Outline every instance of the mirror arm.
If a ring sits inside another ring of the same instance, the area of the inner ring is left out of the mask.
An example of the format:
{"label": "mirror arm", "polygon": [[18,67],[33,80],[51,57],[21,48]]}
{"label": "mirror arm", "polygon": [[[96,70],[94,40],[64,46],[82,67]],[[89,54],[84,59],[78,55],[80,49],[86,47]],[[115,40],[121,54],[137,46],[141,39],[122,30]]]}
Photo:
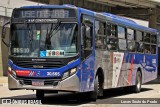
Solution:
{"label": "mirror arm", "polygon": [[10,21],[9,21],[2,26],[5,26],[7,25],[10,24]]}
{"label": "mirror arm", "polygon": [[7,47],[9,47],[9,43],[8,45],[4,40],[3,38],[2,41]]}
{"label": "mirror arm", "polygon": [[9,22],[5,23],[2,28],[2,42],[8,47],[9,47],[9,43],[8,45],[4,40],[5,36],[4,35],[4,29],[6,29],[5,26],[9,24],[10,24],[10,20]]}
{"label": "mirror arm", "polygon": [[6,29],[6,25],[10,24],[10,20],[9,22],[5,23],[2,28],[2,38],[5,38]]}

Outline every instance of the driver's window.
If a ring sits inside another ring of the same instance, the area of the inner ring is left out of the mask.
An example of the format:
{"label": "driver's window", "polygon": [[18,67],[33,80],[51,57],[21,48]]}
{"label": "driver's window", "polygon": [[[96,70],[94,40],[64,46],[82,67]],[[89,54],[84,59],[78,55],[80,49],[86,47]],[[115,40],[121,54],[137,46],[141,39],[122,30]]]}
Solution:
{"label": "driver's window", "polygon": [[93,18],[89,16],[83,15],[82,19],[83,17],[82,22],[84,24],[82,24],[84,27],[85,28],[83,32],[82,39],[83,43],[82,41],[83,49],[81,50],[84,50],[83,53],[85,56],[85,58],[89,56],[92,52],[93,42],[92,44],[92,40],[93,34],[92,36],[93,32]]}
{"label": "driver's window", "polygon": [[86,50],[88,47],[88,49],[92,47],[92,35],[91,37],[92,32],[91,27],[90,27],[86,25],[85,24],[86,28],[86,32],[85,30],[86,34],[84,42],[85,41],[86,42],[85,45]]}

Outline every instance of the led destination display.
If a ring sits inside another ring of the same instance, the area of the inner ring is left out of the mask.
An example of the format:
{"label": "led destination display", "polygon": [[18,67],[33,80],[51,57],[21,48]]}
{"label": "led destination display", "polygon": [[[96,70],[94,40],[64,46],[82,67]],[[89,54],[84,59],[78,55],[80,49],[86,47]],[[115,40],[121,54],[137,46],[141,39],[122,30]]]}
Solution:
{"label": "led destination display", "polygon": [[15,10],[13,14],[13,17],[16,18],[71,18],[76,17],[76,15],[75,10],[69,9],[40,9],[42,10],[38,9],[27,10],[29,9],[25,10]]}

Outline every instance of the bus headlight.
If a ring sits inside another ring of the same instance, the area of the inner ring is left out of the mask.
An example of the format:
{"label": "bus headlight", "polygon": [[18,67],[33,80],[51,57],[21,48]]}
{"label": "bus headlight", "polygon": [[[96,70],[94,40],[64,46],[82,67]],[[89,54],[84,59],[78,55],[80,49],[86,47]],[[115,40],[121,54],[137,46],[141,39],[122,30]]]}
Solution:
{"label": "bus headlight", "polygon": [[8,67],[8,72],[12,73],[11,72],[11,69],[12,71],[11,67]]}
{"label": "bus headlight", "polygon": [[63,80],[76,73],[77,69],[76,68],[72,68],[74,69],[68,70],[66,73],[65,71],[62,77],[62,81]]}
{"label": "bus headlight", "polygon": [[8,67],[8,72],[15,76],[16,76],[16,72],[15,71],[10,68],[12,67]]}

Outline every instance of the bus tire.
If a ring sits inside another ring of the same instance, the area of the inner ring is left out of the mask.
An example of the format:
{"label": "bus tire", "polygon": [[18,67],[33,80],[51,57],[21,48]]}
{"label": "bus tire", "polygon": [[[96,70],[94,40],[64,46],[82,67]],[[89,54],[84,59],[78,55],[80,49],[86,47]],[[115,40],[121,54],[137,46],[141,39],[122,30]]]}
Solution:
{"label": "bus tire", "polygon": [[94,82],[94,91],[90,92],[90,98],[92,101],[96,101],[96,100],[98,96],[98,91],[99,85],[98,87],[99,82],[98,79],[98,75],[97,75]]}
{"label": "bus tire", "polygon": [[37,99],[44,99],[44,91],[42,90],[36,90],[36,95]]}
{"label": "bus tire", "polygon": [[141,91],[142,80],[142,76],[140,71],[137,71],[136,76],[135,85],[133,87],[133,92],[138,93]]}

